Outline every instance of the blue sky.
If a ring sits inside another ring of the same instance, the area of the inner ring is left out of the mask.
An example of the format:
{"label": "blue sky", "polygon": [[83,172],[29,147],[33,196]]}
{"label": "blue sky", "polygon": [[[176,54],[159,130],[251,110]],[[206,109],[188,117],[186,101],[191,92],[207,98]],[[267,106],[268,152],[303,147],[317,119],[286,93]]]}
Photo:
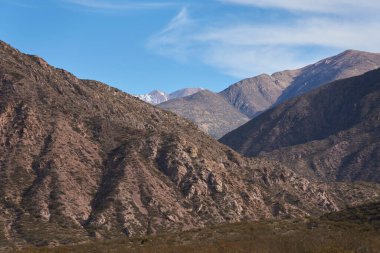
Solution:
{"label": "blue sky", "polygon": [[300,67],[349,48],[375,52],[380,52],[380,1],[376,0],[346,0],[209,0],[182,1],[166,0],[160,1],[124,0],[0,0],[0,39],[8,43],[24,52],[41,56],[54,66],[66,69],[79,77],[99,80],[132,94],[146,93],[154,89],[170,92],[185,87],[202,87],[218,92],[238,80],[255,75]]}

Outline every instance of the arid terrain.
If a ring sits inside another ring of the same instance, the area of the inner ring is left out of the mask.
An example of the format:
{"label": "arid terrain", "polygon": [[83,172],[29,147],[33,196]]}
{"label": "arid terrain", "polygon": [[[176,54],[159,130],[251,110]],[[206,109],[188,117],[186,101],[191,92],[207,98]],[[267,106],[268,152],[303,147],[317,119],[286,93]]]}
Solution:
{"label": "arid terrain", "polygon": [[314,179],[325,181],[370,181],[379,182],[380,150],[380,69],[376,69],[363,75],[342,80],[331,83],[302,96],[287,101],[268,111],[241,127],[223,137],[220,141],[246,156],[256,156],[260,154],[290,165],[297,169],[298,173]]}
{"label": "arid terrain", "polygon": [[95,242],[78,246],[58,247],[54,250],[45,248],[30,248],[16,253],[71,252],[138,252],[145,253],[156,252],[160,253],[191,252],[220,253],[234,252],[271,253],[342,253],[363,252],[374,253],[380,251],[380,228],[379,203],[348,209],[344,211],[325,215],[319,218],[309,219],[271,220],[256,222],[249,222],[215,226],[178,233],[140,237],[132,239],[123,239],[106,242]]}
{"label": "arid terrain", "polygon": [[[313,219],[327,213],[343,211],[348,207],[379,201],[380,185],[374,182],[319,180],[299,171],[298,165],[275,160],[271,157],[246,158],[203,132],[193,123],[177,115],[144,102],[135,97],[97,81],[78,79],[69,72],[51,66],[40,57],[21,53],[4,42],[0,42],[0,222],[0,252],[31,247],[26,252],[44,252],[55,246],[87,244],[83,246],[57,247],[55,252],[103,252],[111,250],[121,251],[162,252],[199,252],[201,246],[203,252],[238,252],[254,246],[257,237],[262,243],[262,251],[276,252],[271,243],[273,236],[289,246],[302,235],[307,239],[315,237],[310,245],[299,246],[317,253],[320,234],[331,233],[326,246],[347,252],[340,234],[352,229],[352,236],[364,233],[369,248],[378,250],[376,227],[363,228],[359,225],[344,224],[325,222],[322,218],[320,228],[314,230]],[[330,89],[346,82],[353,85],[361,83],[363,92],[354,96],[369,97],[362,103],[351,98],[352,105],[357,108],[361,129],[370,129],[378,123],[376,89],[378,70],[359,77],[341,81],[320,89]],[[184,100],[203,94],[210,96],[221,96],[202,90]],[[304,252],[294,248],[289,248],[288,252]],[[377,181],[364,177],[360,177],[365,181]],[[160,248],[151,248],[157,242]],[[375,168],[368,168],[376,175]],[[322,92],[317,90],[309,96]]]}

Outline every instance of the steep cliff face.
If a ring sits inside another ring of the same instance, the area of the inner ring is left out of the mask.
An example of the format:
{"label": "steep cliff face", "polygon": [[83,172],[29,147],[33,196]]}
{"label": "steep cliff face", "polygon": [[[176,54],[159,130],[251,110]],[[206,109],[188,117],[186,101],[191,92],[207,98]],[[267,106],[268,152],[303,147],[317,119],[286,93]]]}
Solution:
{"label": "steep cliff face", "polygon": [[380,182],[379,172],[380,162],[380,68],[360,76],[334,82],[312,92],[286,102],[266,112],[234,131],[223,137],[221,141],[243,154],[249,156],[264,155],[292,165],[300,172],[314,175],[320,179],[331,181],[375,181]]}
{"label": "steep cliff face", "polygon": [[305,216],[335,210],[347,202],[331,193],[330,187],[311,183],[280,164],[266,159],[246,159],[200,131],[195,125],[180,117],[140,101],[134,97],[96,81],[80,80],[64,70],[53,68],[40,58],[23,54],[1,41],[0,46],[0,235],[1,245],[23,244],[27,243],[41,245],[79,242],[91,237],[107,238],[185,229],[213,224],[260,218]]}

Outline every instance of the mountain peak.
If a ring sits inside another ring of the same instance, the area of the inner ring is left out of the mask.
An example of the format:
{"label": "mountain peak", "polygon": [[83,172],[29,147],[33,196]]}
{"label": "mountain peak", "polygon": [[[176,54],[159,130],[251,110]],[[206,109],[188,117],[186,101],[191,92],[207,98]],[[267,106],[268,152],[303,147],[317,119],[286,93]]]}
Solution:
{"label": "mountain peak", "polygon": [[[359,65],[357,62],[361,60],[366,61],[370,61],[374,60],[376,62],[378,57],[380,57],[380,53],[375,53],[357,50],[352,49],[348,49],[334,56],[327,58],[316,63],[316,65],[323,64],[349,64],[353,65],[355,64]],[[364,73],[359,73],[362,74]]]}
{"label": "mountain peak", "polygon": [[309,65],[298,70],[299,72],[295,77],[292,82],[282,93],[276,102],[278,104],[283,102],[288,99],[304,94],[332,81],[351,77],[364,74],[366,72],[376,69],[380,67],[380,54],[360,51],[356,50],[347,50],[339,54],[322,60],[321,60],[316,63]]}
{"label": "mountain peak", "polygon": [[192,95],[180,98],[170,100],[159,105],[161,108],[172,111],[189,119],[196,124],[205,132],[216,138],[218,138],[249,120],[246,116],[241,113],[230,104],[219,94],[213,92],[206,89],[203,89]]}
{"label": "mountain peak", "polygon": [[159,90],[154,90],[149,93],[151,95],[156,95],[167,96],[167,94],[166,93]]}
{"label": "mountain peak", "polygon": [[212,96],[216,95],[215,93],[207,89],[203,89],[193,94],[193,96],[199,95],[204,96]]}
{"label": "mountain peak", "polygon": [[147,94],[140,95],[136,95],[136,96],[144,101],[154,105],[162,103],[167,101],[173,99],[184,97],[191,95],[199,91],[203,90],[203,88],[185,88],[173,92],[169,94],[166,93],[158,90],[154,90]]}
{"label": "mountain peak", "polygon": [[348,49],[346,50],[339,54],[338,55],[346,56],[349,55],[366,54],[374,54],[369,52],[363,51],[352,49]]}
{"label": "mountain peak", "polygon": [[154,90],[150,92],[151,93],[141,95],[137,95],[135,96],[146,102],[154,105],[159,104],[168,100],[168,95],[164,92],[158,90]]}
{"label": "mountain peak", "polygon": [[202,90],[205,90],[202,88],[185,88],[173,92],[169,94],[169,99],[173,99],[183,97],[189,96],[194,94]]}

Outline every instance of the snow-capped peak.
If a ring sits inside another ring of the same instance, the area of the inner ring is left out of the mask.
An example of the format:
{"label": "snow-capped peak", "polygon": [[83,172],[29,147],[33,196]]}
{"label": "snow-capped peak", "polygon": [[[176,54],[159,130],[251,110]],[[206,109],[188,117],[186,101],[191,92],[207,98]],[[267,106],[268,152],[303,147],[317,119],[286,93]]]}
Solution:
{"label": "snow-capped peak", "polygon": [[137,95],[135,96],[146,102],[154,105],[157,104],[164,102],[166,102],[168,99],[168,94],[167,94],[164,92],[157,90],[155,90],[147,94]]}
{"label": "snow-capped peak", "polygon": [[184,97],[189,96],[202,90],[205,90],[202,88],[183,88],[185,89],[178,90],[173,92],[169,94],[166,93],[158,90],[155,90],[147,94],[137,95],[135,96],[146,102],[154,105],[162,103],[172,99]]}

